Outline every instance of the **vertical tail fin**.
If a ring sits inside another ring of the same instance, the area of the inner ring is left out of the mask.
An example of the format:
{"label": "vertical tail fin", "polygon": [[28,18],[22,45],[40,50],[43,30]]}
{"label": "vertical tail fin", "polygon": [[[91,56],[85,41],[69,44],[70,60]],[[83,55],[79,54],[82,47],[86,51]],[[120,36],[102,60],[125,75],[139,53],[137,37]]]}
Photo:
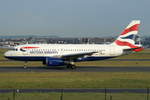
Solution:
{"label": "vertical tail fin", "polygon": [[114,44],[116,44],[118,46],[124,47],[125,48],[132,49],[132,50],[137,52],[143,50],[140,40],[138,33],[139,28],[140,24],[140,20],[133,20],[123,31],[117,39],[115,40]]}

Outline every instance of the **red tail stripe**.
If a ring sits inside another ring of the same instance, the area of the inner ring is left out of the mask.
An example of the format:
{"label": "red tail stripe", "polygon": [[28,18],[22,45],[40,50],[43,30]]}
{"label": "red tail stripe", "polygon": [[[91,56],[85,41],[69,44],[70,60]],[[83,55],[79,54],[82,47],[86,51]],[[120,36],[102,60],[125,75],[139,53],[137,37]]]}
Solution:
{"label": "red tail stripe", "polygon": [[122,35],[127,34],[129,32],[134,31],[138,31],[139,24],[137,24],[133,25],[133,26],[129,28],[124,30],[121,34]]}
{"label": "red tail stripe", "polygon": [[143,50],[144,48],[142,46],[141,48],[135,49],[132,51],[138,52]]}
{"label": "red tail stripe", "polygon": [[115,43],[120,46],[128,46],[132,48],[138,48],[138,46],[136,46],[128,42],[124,42],[117,40],[116,39]]}
{"label": "red tail stripe", "polygon": [[132,44],[128,42],[124,42],[117,40],[116,39],[115,43],[120,46],[128,46],[132,48],[138,48],[133,50],[133,51],[138,52],[143,50],[144,48],[143,47],[139,48],[139,47]]}

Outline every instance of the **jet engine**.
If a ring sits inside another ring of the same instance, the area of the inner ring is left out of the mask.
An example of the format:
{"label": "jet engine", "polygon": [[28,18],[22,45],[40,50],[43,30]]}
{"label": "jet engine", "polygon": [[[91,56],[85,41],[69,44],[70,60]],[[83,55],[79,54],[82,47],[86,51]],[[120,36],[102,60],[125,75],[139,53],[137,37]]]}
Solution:
{"label": "jet engine", "polygon": [[43,60],[43,64],[47,65],[48,66],[61,66],[65,65],[64,61],[60,59],[57,58],[55,59],[49,57],[48,56],[44,62]]}

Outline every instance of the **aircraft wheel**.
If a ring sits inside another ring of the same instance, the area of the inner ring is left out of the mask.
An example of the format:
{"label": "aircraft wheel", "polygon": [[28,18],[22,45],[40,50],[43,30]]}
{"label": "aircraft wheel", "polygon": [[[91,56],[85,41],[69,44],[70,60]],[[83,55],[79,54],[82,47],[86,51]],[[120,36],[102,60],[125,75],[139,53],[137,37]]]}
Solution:
{"label": "aircraft wheel", "polygon": [[67,66],[68,69],[75,69],[77,67],[75,65],[69,64]]}
{"label": "aircraft wheel", "polygon": [[76,67],[77,66],[73,65],[72,64],[71,69],[76,69]]}

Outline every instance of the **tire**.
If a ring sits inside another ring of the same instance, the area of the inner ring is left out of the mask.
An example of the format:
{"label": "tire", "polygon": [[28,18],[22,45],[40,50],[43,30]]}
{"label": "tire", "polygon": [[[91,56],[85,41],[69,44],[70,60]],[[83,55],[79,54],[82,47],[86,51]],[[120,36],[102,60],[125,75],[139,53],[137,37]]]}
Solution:
{"label": "tire", "polygon": [[76,66],[71,64],[69,64],[65,67],[68,69],[76,69]]}

